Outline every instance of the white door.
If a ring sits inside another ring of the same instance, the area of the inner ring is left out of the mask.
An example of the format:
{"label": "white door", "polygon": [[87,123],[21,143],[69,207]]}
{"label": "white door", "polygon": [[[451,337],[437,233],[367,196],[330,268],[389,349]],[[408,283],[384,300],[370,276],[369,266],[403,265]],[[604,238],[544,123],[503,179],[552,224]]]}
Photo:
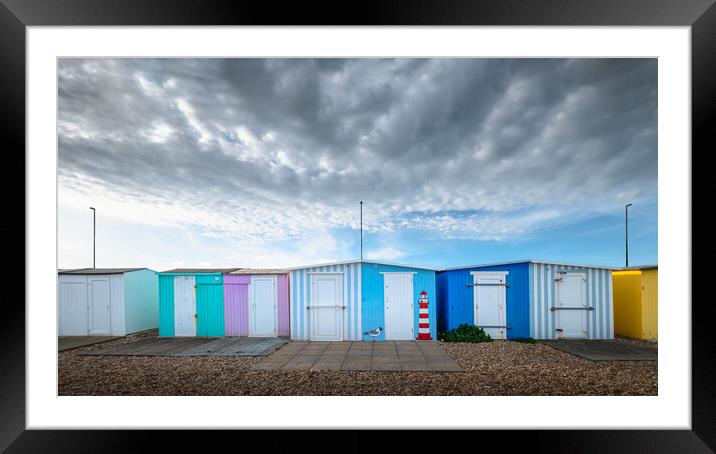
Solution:
{"label": "white door", "polygon": [[88,315],[89,311],[88,298],[88,283],[85,277],[73,277],[68,278],[63,276],[59,286],[58,305],[59,303],[59,320],[58,335],[63,336],[67,336],[88,335]]}
{"label": "white door", "polygon": [[314,274],[312,277],[312,290],[310,310],[311,324],[311,340],[318,341],[339,341],[343,339],[343,315],[344,311],[342,295],[342,286],[341,275],[337,274]]}
{"label": "white door", "polygon": [[414,314],[413,291],[413,273],[384,273],[384,300],[385,340],[414,340]]}
{"label": "white door", "polygon": [[586,284],[586,279],[583,273],[558,273],[556,285],[557,294],[556,327],[558,338],[588,338],[587,325]]}
{"label": "white door", "polygon": [[89,290],[89,308],[90,312],[89,317],[90,324],[89,335],[110,335],[110,312],[111,308],[110,291],[110,279],[106,278],[88,278]]}
{"label": "white door", "polygon": [[277,299],[276,276],[252,276],[249,289],[250,301],[250,331],[249,335],[255,337],[273,337],[277,336]]}
{"label": "white door", "polygon": [[195,276],[174,276],[174,296],[175,336],[196,336],[196,309],[195,286]]}
{"label": "white door", "polygon": [[495,273],[493,272],[475,272],[473,281],[474,287],[474,315],[475,325],[481,328],[494,339],[506,339],[506,272]]}

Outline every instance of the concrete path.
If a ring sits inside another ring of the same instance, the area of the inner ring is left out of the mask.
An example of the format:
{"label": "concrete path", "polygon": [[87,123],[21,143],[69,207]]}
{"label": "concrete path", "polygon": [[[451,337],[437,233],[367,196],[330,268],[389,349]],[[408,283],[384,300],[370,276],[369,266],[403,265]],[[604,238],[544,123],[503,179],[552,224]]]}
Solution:
{"label": "concrete path", "polygon": [[88,353],[82,353],[88,356],[217,356],[264,356],[270,354],[277,348],[286,343],[287,339],[279,338],[216,337],[161,337],[157,338],[143,339],[138,341]]}
{"label": "concrete path", "polygon": [[283,369],[281,370],[296,369],[318,371],[324,370],[387,371],[461,371],[463,370],[436,342],[392,341],[377,342],[290,342],[254,366],[254,369],[272,370]]}
{"label": "concrete path", "polygon": [[94,344],[106,342],[121,338],[121,336],[58,336],[58,351],[64,351],[86,346]]}
{"label": "concrete path", "polygon": [[658,351],[656,347],[649,347],[621,339],[611,340],[571,340],[539,341],[542,343],[556,349],[593,361],[657,361],[658,357]]}

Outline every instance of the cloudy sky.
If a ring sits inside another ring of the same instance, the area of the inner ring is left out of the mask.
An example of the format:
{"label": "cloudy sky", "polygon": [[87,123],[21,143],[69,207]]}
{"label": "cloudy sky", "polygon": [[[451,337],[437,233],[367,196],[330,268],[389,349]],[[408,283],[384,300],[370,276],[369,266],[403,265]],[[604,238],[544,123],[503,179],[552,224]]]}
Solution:
{"label": "cloudy sky", "polygon": [[92,266],[92,206],[97,207],[97,266],[146,266],[160,270],[178,266],[282,267],[358,258],[360,252],[359,201],[364,200],[364,253],[367,258],[440,267],[528,258],[608,265],[624,264],[624,203],[634,203],[630,210],[630,264],[657,263],[657,61],[653,59],[59,59],[58,265],[62,268]]}

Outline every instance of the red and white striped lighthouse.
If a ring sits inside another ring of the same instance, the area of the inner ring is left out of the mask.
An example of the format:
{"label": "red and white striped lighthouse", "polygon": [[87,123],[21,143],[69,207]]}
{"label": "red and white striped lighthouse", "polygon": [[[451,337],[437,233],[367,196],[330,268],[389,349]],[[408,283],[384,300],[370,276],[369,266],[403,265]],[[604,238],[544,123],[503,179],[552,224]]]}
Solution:
{"label": "red and white striped lighthouse", "polygon": [[419,306],[419,320],[418,335],[416,340],[432,340],[430,333],[428,308],[429,302],[427,296],[427,292],[423,290],[420,294],[420,297],[418,302]]}

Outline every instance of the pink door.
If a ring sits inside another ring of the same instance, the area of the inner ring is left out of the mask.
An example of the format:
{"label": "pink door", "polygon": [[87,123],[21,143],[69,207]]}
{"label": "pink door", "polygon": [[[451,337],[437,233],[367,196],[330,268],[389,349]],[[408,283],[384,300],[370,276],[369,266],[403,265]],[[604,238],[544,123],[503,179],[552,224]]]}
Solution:
{"label": "pink door", "polygon": [[225,336],[248,336],[248,307],[250,276],[240,275],[236,276],[228,275],[224,275],[224,306]]}

